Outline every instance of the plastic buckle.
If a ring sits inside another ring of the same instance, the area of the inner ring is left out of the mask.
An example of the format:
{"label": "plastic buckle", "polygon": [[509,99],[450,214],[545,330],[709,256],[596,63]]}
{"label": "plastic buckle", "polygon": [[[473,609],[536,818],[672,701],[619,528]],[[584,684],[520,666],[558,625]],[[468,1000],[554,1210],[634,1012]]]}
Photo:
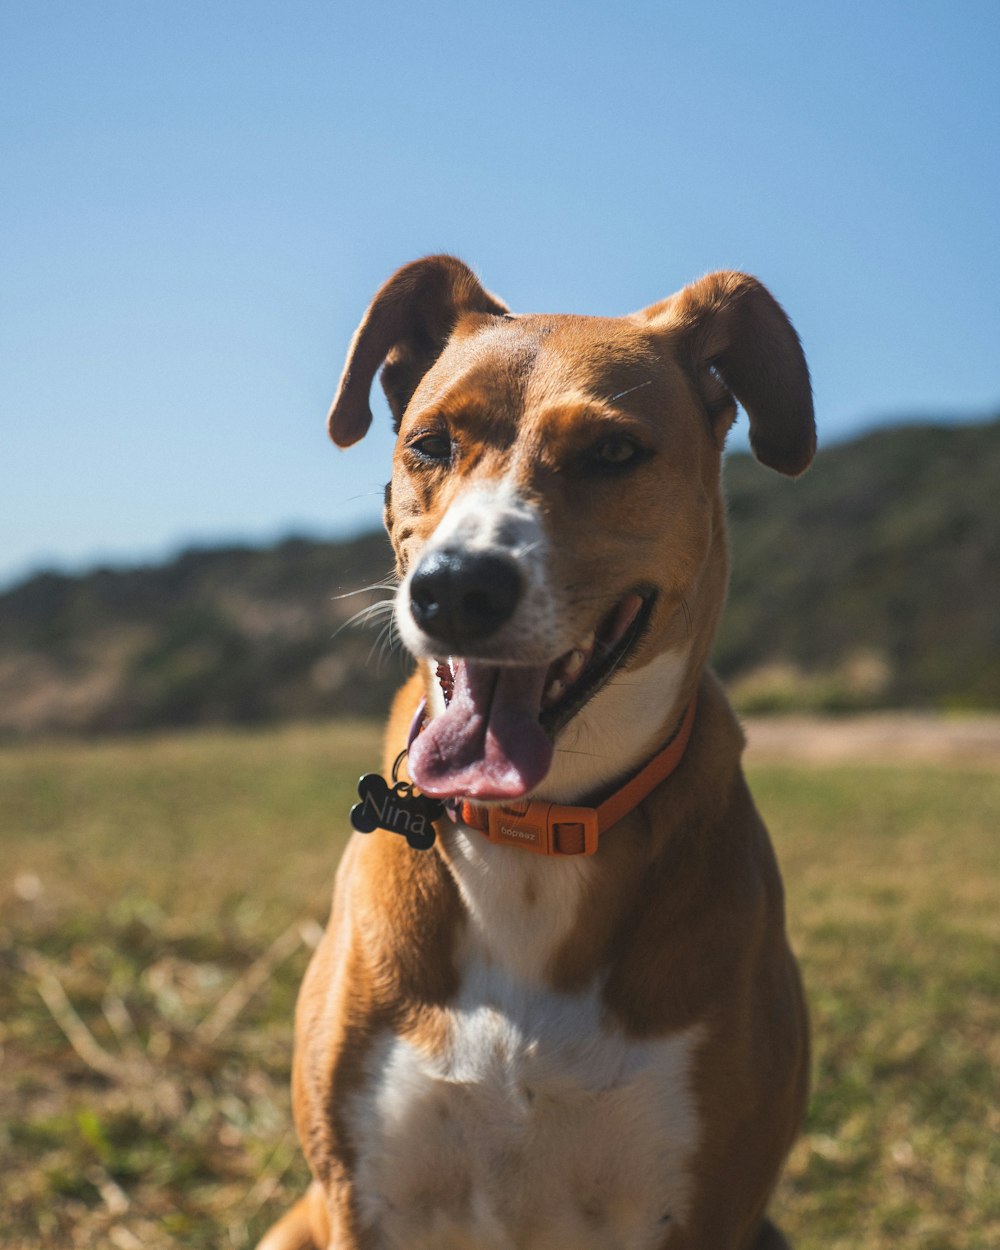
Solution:
{"label": "plastic buckle", "polygon": [[[592,808],[565,806],[533,801],[522,807],[499,805],[488,808],[489,826],[487,832],[490,841],[498,844],[513,845],[544,855],[579,854],[592,855],[597,851],[599,833],[597,811]],[[581,826],[583,830],[583,848],[578,852],[563,852],[558,846],[557,827],[565,825]]]}
{"label": "plastic buckle", "polygon": [[506,845],[515,845],[523,849],[546,855],[552,854],[552,837],[548,816],[551,804],[534,801],[520,807],[505,805],[491,806],[488,810],[489,825],[487,834],[491,842]]}
{"label": "plastic buckle", "polygon": [[[595,854],[598,848],[600,830],[597,809],[590,807],[583,807],[552,805],[548,815],[548,821],[553,847],[552,854],[580,854],[587,856]],[[557,827],[566,825],[582,826],[583,834],[583,849],[576,852],[565,852],[559,850]]]}

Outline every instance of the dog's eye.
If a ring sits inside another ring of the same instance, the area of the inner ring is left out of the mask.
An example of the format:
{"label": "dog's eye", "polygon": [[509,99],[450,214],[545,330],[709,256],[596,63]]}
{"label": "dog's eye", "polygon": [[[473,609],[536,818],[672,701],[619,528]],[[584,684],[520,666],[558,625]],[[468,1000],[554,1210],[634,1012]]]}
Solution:
{"label": "dog's eye", "polygon": [[589,451],[588,459],[592,466],[599,469],[615,469],[624,468],[636,463],[646,455],[643,449],[631,438],[619,435],[612,435],[597,442]]}
{"label": "dog's eye", "polygon": [[452,443],[450,437],[445,434],[432,433],[421,436],[411,442],[409,446],[421,460],[432,463],[445,463],[451,460],[452,452]]}

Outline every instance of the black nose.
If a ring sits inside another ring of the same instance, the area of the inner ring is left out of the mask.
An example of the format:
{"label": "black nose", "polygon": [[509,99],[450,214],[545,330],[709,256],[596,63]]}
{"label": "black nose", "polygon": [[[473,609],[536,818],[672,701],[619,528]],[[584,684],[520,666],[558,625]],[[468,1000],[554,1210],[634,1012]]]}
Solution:
{"label": "black nose", "polygon": [[460,654],[464,646],[480,641],[496,631],[512,617],[521,594],[522,578],[515,565],[508,558],[444,548],[425,557],[414,572],[410,585],[411,610],[415,621],[424,632],[447,644],[451,650]]}

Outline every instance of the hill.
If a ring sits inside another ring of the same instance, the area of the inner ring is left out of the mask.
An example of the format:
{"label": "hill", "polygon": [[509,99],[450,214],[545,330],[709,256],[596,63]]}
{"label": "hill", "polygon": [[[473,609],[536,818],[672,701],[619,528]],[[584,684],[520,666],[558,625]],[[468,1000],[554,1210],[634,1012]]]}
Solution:
{"label": "hill", "polygon": [[354,613],[389,595],[384,591],[350,593],[385,579],[393,564],[388,543],[383,534],[375,533],[333,544],[293,538],[269,549],[233,548],[188,551],[164,566],[120,571],[101,569],[76,578],[44,572],[0,595],[0,733],[105,732],[212,723],[252,723],[343,715],[380,715],[406,668],[400,659],[379,659],[376,632],[346,627]]}
{"label": "hill", "polygon": [[[715,651],[715,664],[747,710],[888,707],[1000,708],[1000,511],[996,503],[1000,469],[999,420],[975,426],[896,426],[823,450],[811,472],[795,482],[778,477],[742,453],[729,456],[725,470],[734,565],[730,597]],[[386,590],[352,593],[385,579],[392,562],[385,536],[375,533],[339,543],[292,539],[269,549],[233,548],[188,551],[163,567],[96,571],[77,577],[43,572],[0,594],[0,733],[105,732],[221,722],[251,723],[381,712],[407,667],[397,651],[381,657],[377,629],[344,628],[354,613],[389,595]]]}
{"label": "hill", "polygon": [[831,709],[843,706],[998,708],[1000,699],[1000,419],[985,424],[903,426],[885,429],[821,451],[813,468],[797,482],[774,476],[746,455],[729,456],[726,468],[733,564],[729,603],[714,653],[717,669],[733,682],[745,705],[767,707],[769,698]]}

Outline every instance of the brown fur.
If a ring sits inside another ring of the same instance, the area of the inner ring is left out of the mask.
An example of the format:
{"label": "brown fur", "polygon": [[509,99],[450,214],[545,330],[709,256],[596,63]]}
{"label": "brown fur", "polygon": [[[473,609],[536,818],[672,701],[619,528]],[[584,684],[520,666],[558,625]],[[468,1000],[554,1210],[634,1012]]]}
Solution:
{"label": "brown fur", "polygon": [[[807,1087],[807,1036],[802,991],[785,936],[782,888],[773,852],[741,773],[742,733],[706,661],[728,580],[725,521],[719,481],[722,446],[739,398],[750,414],[752,443],[760,459],[785,473],[802,472],[815,446],[808,375],[795,332],[765,288],[744,274],[714,274],[631,318],[511,317],[458,260],[434,256],[402,269],[378,292],[355,336],[330,418],[330,435],[344,447],[361,437],[371,421],[367,390],[380,363],[399,433],[385,515],[401,574],[410,567],[459,490],[503,473],[544,510],[550,533],[566,536],[554,555],[553,583],[580,588],[569,595],[570,633],[590,627],[631,586],[646,582],[660,589],[649,631],[629,665],[639,666],[664,650],[690,645],[684,681],[662,724],[673,725],[696,688],[700,699],[692,738],[679,769],[603,839],[589,895],[578,922],[547,970],[551,989],[572,993],[607,968],[605,1008],[631,1038],[656,1038],[701,1020],[710,1026],[695,1069],[696,1098],[705,1129],[697,1159],[694,1211],[684,1228],[665,1233],[663,1250],[777,1250],[785,1240],[763,1217],[766,1204],[801,1117]],[[348,1250],[381,1244],[361,1227],[352,1198],[353,1145],[340,1108],[359,1083],[373,1038],[386,1028],[434,1049],[460,978],[452,955],[465,912],[441,842],[428,854],[413,854],[400,837],[354,837],[340,867],[330,925],[305,979],[298,1007],[294,1085],[295,1121],[317,1183],[261,1244],[263,1250]],[[627,432],[652,454],[625,479],[589,480],[580,460],[597,435]],[[407,440],[446,425],[457,444],[448,470],[416,465]],[[390,718],[384,754],[388,766],[400,751],[423,684],[419,674],[399,693]]]}

